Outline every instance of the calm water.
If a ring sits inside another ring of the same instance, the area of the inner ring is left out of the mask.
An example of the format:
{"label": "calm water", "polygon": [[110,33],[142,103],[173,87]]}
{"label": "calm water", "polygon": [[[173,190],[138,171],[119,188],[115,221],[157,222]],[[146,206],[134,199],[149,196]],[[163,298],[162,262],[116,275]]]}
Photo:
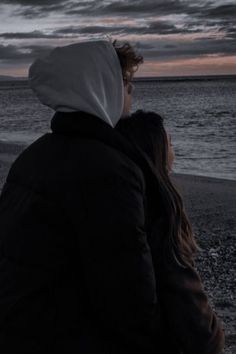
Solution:
{"label": "calm water", "polygon": [[[176,156],[174,167],[174,172],[209,176],[236,180],[236,138],[236,79],[220,79],[215,80],[156,81],[148,81],[136,82],[132,110],[140,109],[153,110],[164,116],[166,129],[171,133]],[[50,121],[53,111],[41,104],[27,86],[22,83],[0,83],[0,141],[29,144],[42,134],[49,131]]]}

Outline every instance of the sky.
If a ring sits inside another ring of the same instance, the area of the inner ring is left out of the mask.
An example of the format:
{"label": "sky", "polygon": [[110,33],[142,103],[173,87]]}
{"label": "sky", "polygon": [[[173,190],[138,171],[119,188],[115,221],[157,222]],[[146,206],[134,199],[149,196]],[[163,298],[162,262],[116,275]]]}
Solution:
{"label": "sky", "polygon": [[116,39],[121,42],[129,41],[144,58],[144,62],[139,69],[135,76],[172,76],[219,75],[236,74],[236,0],[138,0],[134,1],[90,0],[77,1],[69,0],[0,0],[0,75],[27,76],[29,67],[35,58],[44,55],[54,47],[61,46],[89,39],[107,38]]}

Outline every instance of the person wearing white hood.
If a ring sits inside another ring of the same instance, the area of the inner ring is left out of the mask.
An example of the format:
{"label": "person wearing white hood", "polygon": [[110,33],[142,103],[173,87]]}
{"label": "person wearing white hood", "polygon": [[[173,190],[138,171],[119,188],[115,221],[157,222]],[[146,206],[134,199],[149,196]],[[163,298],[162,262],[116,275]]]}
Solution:
{"label": "person wearing white hood", "polygon": [[[114,47],[110,41],[101,40],[97,41],[82,42],[63,47],[57,47],[46,57],[36,60],[31,66],[29,70],[29,81],[31,87],[43,104],[48,106],[56,111],[63,112],[83,111],[94,115],[114,127],[120,118],[129,113],[130,107],[130,94],[126,91],[130,89],[131,81],[124,86],[124,80],[121,67],[118,56]],[[141,63],[141,57],[136,56],[136,60]]]}
{"label": "person wearing white hood", "polygon": [[105,40],[78,43],[54,49],[51,53],[33,63],[29,71],[30,85],[42,103],[56,110],[51,122],[52,132],[44,134],[21,153],[11,167],[0,198],[0,342],[1,354],[10,353],[34,354],[51,353],[103,354],[108,353],[158,353],[161,337],[160,314],[152,258],[145,227],[148,199],[148,181],[153,177],[146,162],[139,156],[128,141],[114,127],[121,117],[125,117],[129,111],[132,86],[131,82],[133,74],[142,60],[127,42],[122,47]]}

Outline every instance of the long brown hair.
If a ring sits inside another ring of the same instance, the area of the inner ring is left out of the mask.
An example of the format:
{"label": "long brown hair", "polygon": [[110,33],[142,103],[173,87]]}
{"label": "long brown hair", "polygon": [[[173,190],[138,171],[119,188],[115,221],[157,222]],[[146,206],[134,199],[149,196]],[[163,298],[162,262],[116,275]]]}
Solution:
{"label": "long brown hair", "polygon": [[[198,248],[193,234],[191,225],[185,212],[182,197],[170,179],[167,167],[168,163],[168,144],[167,135],[163,125],[163,118],[154,112],[147,112],[139,110],[130,116],[120,120],[115,128],[130,141],[137,149],[142,151],[153,167],[156,177],[156,181],[159,185],[159,196],[164,207],[165,229],[165,234],[163,240],[163,251],[170,250],[175,260],[179,265],[192,264],[193,260],[193,255]],[[165,252],[162,253],[165,257]]]}

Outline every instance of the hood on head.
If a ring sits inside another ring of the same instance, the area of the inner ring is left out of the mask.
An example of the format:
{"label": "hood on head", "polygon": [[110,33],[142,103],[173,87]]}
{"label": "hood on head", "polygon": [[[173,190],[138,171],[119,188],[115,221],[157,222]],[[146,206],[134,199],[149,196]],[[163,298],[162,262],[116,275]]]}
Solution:
{"label": "hood on head", "polygon": [[124,100],[124,94],[122,72],[118,56],[111,42],[107,40],[97,40],[95,41],[82,42],[62,47],[58,47],[52,50],[47,56],[35,60],[29,69],[29,81],[32,89],[43,104],[48,106],[55,110],[64,112],[83,111],[95,115],[109,124],[114,127],[122,115]]}

